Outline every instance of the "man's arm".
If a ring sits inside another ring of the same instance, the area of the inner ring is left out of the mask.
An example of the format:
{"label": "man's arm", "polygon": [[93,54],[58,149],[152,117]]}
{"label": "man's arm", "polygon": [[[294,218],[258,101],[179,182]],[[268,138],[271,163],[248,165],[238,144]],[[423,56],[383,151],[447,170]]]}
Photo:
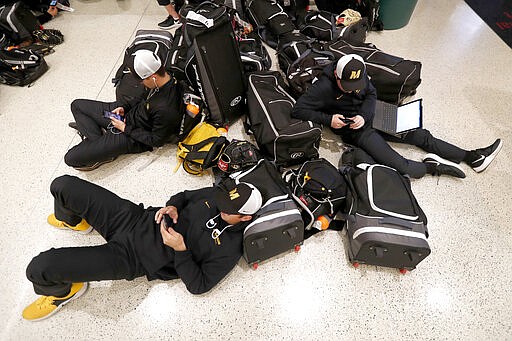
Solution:
{"label": "man's arm", "polygon": [[172,132],[178,133],[179,129],[180,119],[173,119],[180,116],[175,113],[170,112],[167,110],[159,110],[153,114],[154,119],[152,123],[152,129],[151,131],[129,125],[126,125],[124,133],[136,140],[146,145],[154,147],[162,146],[169,138]]}
{"label": "man's arm", "polygon": [[291,116],[305,121],[309,120],[326,126],[331,126],[331,115],[325,114],[324,112],[325,104],[322,100],[325,96],[326,90],[326,86],[329,81],[326,77],[322,77],[304,94],[298,99],[292,111]]}
{"label": "man's arm", "polygon": [[175,252],[175,268],[177,273],[186,286],[189,292],[193,294],[202,294],[212,289],[217,284],[234,268],[241,256],[241,252],[235,255],[221,255],[213,256],[209,259],[204,260],[201,264],[195,262],[190,251],[186,250],[187,251],[179,251]]}

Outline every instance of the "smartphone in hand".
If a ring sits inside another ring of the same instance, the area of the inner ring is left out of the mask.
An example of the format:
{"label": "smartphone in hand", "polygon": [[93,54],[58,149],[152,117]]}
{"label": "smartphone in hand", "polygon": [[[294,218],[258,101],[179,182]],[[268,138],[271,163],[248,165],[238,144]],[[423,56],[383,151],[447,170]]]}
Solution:
{"label": "smartphone in hand", "polygon": [[117,114],[110,111],[104,111],[103,117],[108,118],[108,119],[113,118],[123,121],[123,117]]}

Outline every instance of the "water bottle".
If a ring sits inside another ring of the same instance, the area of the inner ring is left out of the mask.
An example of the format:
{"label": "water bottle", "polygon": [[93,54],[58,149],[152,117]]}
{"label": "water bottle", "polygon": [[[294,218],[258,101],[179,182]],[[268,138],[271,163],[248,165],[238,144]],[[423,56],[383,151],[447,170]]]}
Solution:
{"label": "water bottle", "polygon": [[332,218],[327,215],[322,215],[317,218],[313,224],[313,226],[312,227],[317,229],[320,230],[325,230],[329,227],[330,223],[332,220]]}
{"label": "water bottle", "polygon": [[192,117],[195,117],[200,111],[200,109],[198,105],[191,101],[191,102],[187,104],[186,109],[187,114]]}

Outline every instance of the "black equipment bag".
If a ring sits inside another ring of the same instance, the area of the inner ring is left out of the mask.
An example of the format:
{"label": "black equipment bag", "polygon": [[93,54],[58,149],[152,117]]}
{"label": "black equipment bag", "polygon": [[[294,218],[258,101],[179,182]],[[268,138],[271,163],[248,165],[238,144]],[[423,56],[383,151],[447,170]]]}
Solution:
{"label": "black equipment bag", "polygon": [[243,256],[248,263],[256,266],[260,262],[292,249],[298,250],[304,239],[304,226],[298,206],[291,197],[288,189],[274,165],[267,160],[261,158],[256,165],[243,171],[233,173],[228,177],[237,184],[243,182],[252,184],[260,191],[263,201],[261,209],[254,215],[253,219],[244,231]]}
{"label": "black equipment bag", "polygon": [[183,26],[181,26],[175,30],[174,37],[170,52],[169,59],[169,71],[179,80],[186,80],[185,69],[187,58],[188,50],[183,33]]}
{"label": "black equipment bag", "polygon": [[385,53],[372,44],[353,45],[341,39],[323,45],[324,49],[333,53],[337,59],[345,55],[354,53],[362,57],[366,64],[367,72],[371,79],[373,85],[376,87],[378,99],[389,103],[398,104],[402,103],[406,97],[414,95],[421,82],[420,74],[421,74],[421,62],[408,60]]}
{"label": "black equipment bag", "polygon": [[291,169],[284,173],[283,177],[290,188],[296,201],[302,209],[302,216],[305,223],[305,229],[310,230],[318,218],[325,215],[333,219],[340,210],[345,208],[346,205],[347,185],[346,181],[338,169],[325,159],[321,158],[316,160],[307,161],[296,170]]}
{"label": "black equipment bag", "polygon": [[196,89],[208,107],[209,114],[207,120],[219,125],[229,124],[245,113],[245,100],[246,84],[239,49],[233,29],[232,23],[225,6],[221,6],[208,2],[204,2],[194,9],[187,12],[184,35],[187,41],[193,38],[191,49],[188,56],[185,71],[189,81]]}
{"label": "black equipment bag", "polygon": [[267,50],[263,45],[260,38],[256,35],[254,36],[250,36],[246,38],[242,38],[238,40],[242,64],[243,64],[244,72],[247,73],[258,71],[262,71],[270,69],[272,65],[272,61],[270,56]]}
{"label": "black equipment bag", "polygon": [[368,23],[366,17],[346,27],[336,25],[336,15],[332,13],[323,11],[311,11],[306,15],[304,24],[299,31],[308,36],[326,42],[336,39],[341,38],[349,42],[356,44],[361,44],[365,42],[366,38],[366,33],[368,29]]}
{"label": "black equipment bag", "polygon": [[138,30],[132,43],[126,48],[123,61],[112,80],[116,89],[116,100],[128,103],[133,103],[142,99],[148,94],[148,90],[144,86],[131,72],[130,68],[133,64],[134,53],[139,50],[148,50],[154,52],[160,59],[166,70],[170,72],[170,52],[173,41],[173,37],[170,32],[161,30]]}
{"label": "black equipment bag", "polygon": [[296,28],[291,19],[277,0],[248,0],[246,3],[246,10],[249,19],[256,29],[257,32],[261,39],[271,47],[275,49],[280,35],[290,32],[296,29]]}
{"label": "black equipment bag", "polygon": [[32,41],[32,31],[41,29],[41,26],[32,12],[26,6],[23,2],[19,1],[11,5],[0,6],[0,29],[4,31],[9,37],[12,42],[16,44],[26,41]]}
{"label": "black equipment bag", "polygon": [[409,179],[398,173],[395,169],[377,164],[370,165],[365,163],[352,167],[347,167],[342,170],[349,185],[349,191],[347,197],[348,216],[346,222],[349,245],[348,253],[350,261],[355,265],[361,263],[410,270],[414,269],[431,252],[428,241],[427,219],[412,192]]}
{"label": "black equipment bag", "polygon": [[290,32],[282,35],[279,39],[277,50],[277,54],[279,65],[282,71],[286,74],[291,64],[295,61],[305,52],[311,49],[321,50],[321,45],[316,39],[308,37],[302,33],[298,32]]}
{"label": "black equipment bag", "polygon": [[269,71],[260,73],[254,73],[249,76],[249,86],[247,98],[248,104],[248,112],[246,126],[246,132],[253,134],[262,153],[279,166],[287,166],[300,164],[307,160],[319,157],[318,149],[321,137],[321,125],[312,122],[291,118],[291,112],[295,102],[294,98],[285,90],[286,86],[280,73],[276,71]]}
{"label": "black equipment bag", "polygon": [[0,83],[8,85],[22,86],[29,85],[29,86],[40,77],[48,70],[48,66],[43,56],[33,52],[31,50],[27,50],[15,48],[9,51],[5,50],[0,50]]}
{"label": "black equipment bag", "polygon": [[334,61],[334,56],[331,52],[313,49],[310,49],[305,52],[295,61],[289,67],[286,74],[292,95],[297,98],[306,92],[322,73],[326,65]]}

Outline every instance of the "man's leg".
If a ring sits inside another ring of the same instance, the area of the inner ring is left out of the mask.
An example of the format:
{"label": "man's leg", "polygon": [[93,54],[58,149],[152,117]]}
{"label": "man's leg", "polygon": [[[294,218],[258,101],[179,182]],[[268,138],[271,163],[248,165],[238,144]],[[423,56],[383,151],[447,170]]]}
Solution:
{"label": "man's leg", "polygon": [[388,141],[392,142],[401,143],[417,146],[427,152],[436,154],[443,158],[459,164],[464,158],[467,151],[464,150],[452,144],[436,138],[426,129],[417,129],[407,133],[402,136],[398,137],[382,133],[383,137]]}
{"label": "man's leg", "polygon": [[79,132],[88,139],[94,140],[102,137],[106,128],[107,128],[111,121],[103,116],[104,111],[110,111],[115,109],[115,103],[111,103],[82,99],[76,99],[71,104],[71,110],[75,120]]}
{"label": "man's leg", "polygon": [[373,129],[369,128],[361,132],[351,132],[351,134],[347,136],[348,138],[347,142],[355,145],[361,148],[369,154],[376,162],[393,168],[402,174],[407,174],[414,178],[421,178],[426,174],[427,170],[426,166],[424,163],[406,159],[390,147],[388,143],[384,140],[382,136]]}
{"label": "man's leg", "polygon": [[128,200],[122,198],[104,188],[74,176],[65,175],[54,179],[50,187],[50,191],[54,197],[54,203],[55,217],[59,220],[63,221],[70,225],[75,225],[84,219],[109,242],[117,230],[131,227],[141,216],[145,210],[140,206]]}
{"label": "man's leg", "polygon": [[157,0],[158,4],[166,9],[168,15],[166,19],[158,24],[159,27],[163,29],[168,29],[172,28],[176,26],[180,23],[179,21],[180,17],[176,9],[170,0]]}
{"label": "man's leg", "polygon": [[113,131],[109,129],[101,137],[94,139],[85,139],[80,143],[69,150],[64,157],[65,163],[69,166],[77,168],[80,170],[92,170],[104,163],[112,161],[118,156],[126,154],[139,153],[152,150],[152,148],[134,140],[123,133]]}
{"label": "man's leg", "polygon": [[405,158],[391,148],[381,135],[373,129],[369,128],[362,131],[351,131],[345,134],[343,138],[346,142],[351,143],[363,149],[379,163],[393,168],[402,174],[406,174],[413,178],[421,178],[427,173],[434,175],[448,175],[461,178],[465,177],[464,172],[455,164],[450,163],[445,160],[431,159],[426,159],[422,162],[413,161]]}
{"label": "man's leg", "polygon": [[103,245],[90,247],[69,248],[51,249],[36,256],[29,264],[26,271],[27,278],[32,282],[35,292],[42,296],[24,309],[22,314],[25,319],[34,321],[49,317],[70,301],[80,296],[87,288],[87,282],[105,280],[132,279],[144,275],[142,269],[121,243],[108,243]]}

